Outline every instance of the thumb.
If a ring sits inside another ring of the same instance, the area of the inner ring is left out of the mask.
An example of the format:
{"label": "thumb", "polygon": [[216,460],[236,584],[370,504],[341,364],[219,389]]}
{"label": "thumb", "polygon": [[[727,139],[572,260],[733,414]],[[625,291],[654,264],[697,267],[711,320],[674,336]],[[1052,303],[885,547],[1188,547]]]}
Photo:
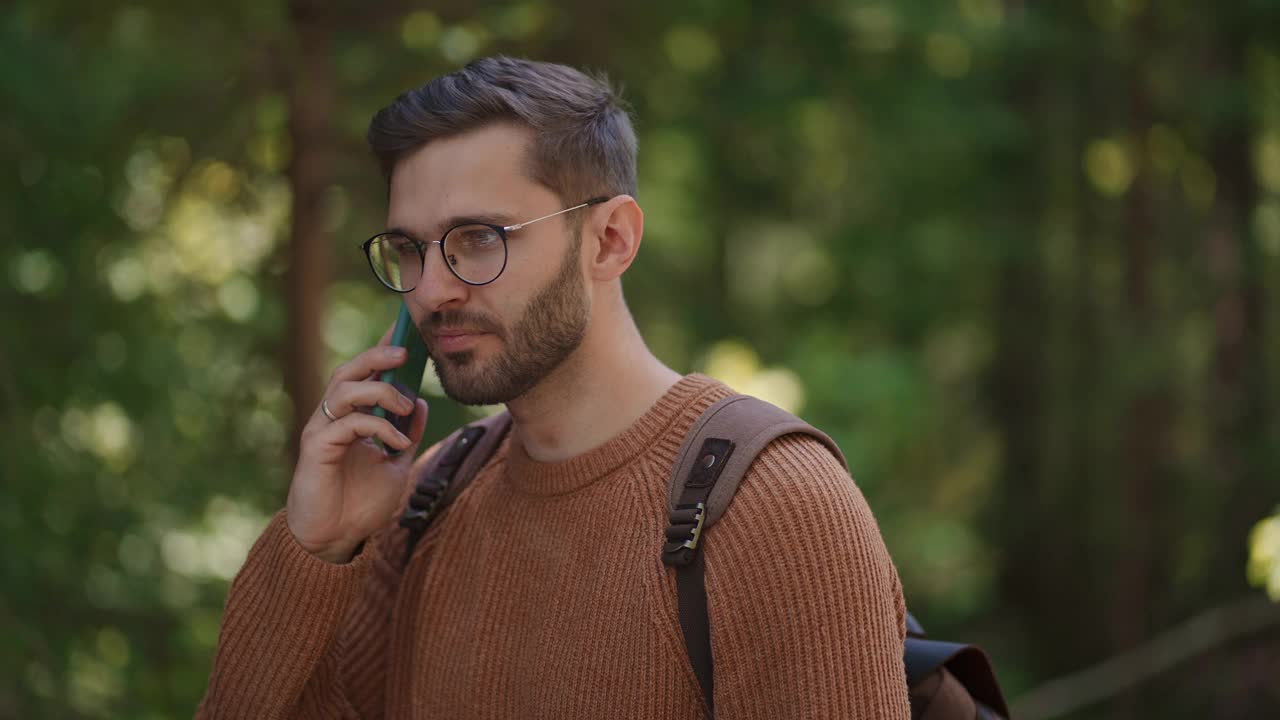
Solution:
{"label": "thumb", "polygon": [[401,452],[398,460],[412,464],[416,456],[418,449],[425,434],[429,407],[425,399],[419,398],[415,400],[415,406],[409,430],[407,435],[412,444]]}

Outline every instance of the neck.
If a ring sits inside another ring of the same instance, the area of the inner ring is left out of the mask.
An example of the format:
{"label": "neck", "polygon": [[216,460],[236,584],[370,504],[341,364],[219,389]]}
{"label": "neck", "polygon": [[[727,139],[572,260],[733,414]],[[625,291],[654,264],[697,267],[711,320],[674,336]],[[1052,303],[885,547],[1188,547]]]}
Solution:
{"label": "neck", "polygon": [[512,441],[521,443],[529,458],[542,462],[555,462],[575,456],[599,446],[628,428],[680,379],[680,375],[664,365],[649,351],[625,306],[620,304],[592,320],[582,344],[564,363],[528,392],[506,405],[513,418]]}

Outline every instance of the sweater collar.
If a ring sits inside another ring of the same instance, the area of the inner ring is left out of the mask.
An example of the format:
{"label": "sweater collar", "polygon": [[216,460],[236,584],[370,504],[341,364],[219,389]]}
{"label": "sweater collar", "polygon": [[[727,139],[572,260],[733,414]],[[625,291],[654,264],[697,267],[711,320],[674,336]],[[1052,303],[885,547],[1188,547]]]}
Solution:
{"label": "sweater collar", "polygon": [[683,439],[668,432],[674,423],[690,413],[697,399],[717,390],[727,394],[728,390],[720,381],[695,373],[681,378],[628,428],[603,444],[576,456],[555,462],[540,462],[530,458],[520,443],[508,442],[506,481],[515,489],[529,494],[551,496],[574,492],[608,475],[646,451],[655,450],[674,459]]}

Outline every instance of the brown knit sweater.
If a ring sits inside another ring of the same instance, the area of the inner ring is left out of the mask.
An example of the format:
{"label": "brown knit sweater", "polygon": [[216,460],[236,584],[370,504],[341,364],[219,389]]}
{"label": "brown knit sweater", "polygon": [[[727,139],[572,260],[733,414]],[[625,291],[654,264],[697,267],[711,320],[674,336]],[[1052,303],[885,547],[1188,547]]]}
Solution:
{"label": "brown knit sweater", "polygon": [[[428,530],[403,576],[396,570],[403,547],[381,532],[351,564],[333,565],[313,557],[296,545],[280,512],[257,542],[231,588],[210,683],[197,718],[705,718],[708,713],[685,650],[678,619],[674,571],[661,563],[668,475],[686,432],[703,410],[732,391],[706,376],[690,375],[681,380],[630,428],[594,450],[561,462],[540,463],[506,440],[471,485]],[[772,443],[751,467],[728,511],[706,537],[706,574],[718,718],[909,718],[902,657],[905,612],[900,584],[871,512],[846,471],[816,440],[793,434]]]}

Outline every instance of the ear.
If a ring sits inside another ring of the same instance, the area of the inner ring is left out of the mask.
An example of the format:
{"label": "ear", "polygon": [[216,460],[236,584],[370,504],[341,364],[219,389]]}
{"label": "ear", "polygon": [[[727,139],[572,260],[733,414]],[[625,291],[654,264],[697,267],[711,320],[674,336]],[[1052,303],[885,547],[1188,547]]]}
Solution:
{"label": "ear", "polygon": [[644,223],[643,212],[634,199],[628,195],[617,195],[597,208],[593,219],[583,228],[589,242],[584,243],[584,255],[590,256],[589,272],[592,279],[598,281],[608,281],[619,277],[630,267],[640,246]]}

